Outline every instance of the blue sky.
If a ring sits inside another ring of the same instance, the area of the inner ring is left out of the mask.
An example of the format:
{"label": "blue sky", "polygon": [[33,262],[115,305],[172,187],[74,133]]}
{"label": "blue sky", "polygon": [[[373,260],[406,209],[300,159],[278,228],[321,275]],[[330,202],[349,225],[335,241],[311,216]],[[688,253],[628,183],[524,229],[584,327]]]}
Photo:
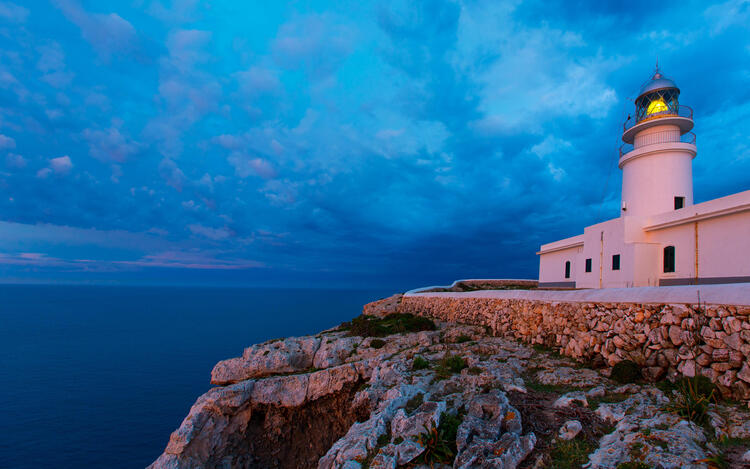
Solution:
{"label": "blue sky", "polygon": [[616,163],[622,125],[641,83],[650,77],[657,54],[663,71],[682,87],[681,103],[694,107],[699,154],[694,162],[696,202],[749,189],[750,181],[750,1],[704,2],[498,1],[264,2],[169,0],[95,1],[67,0],[0,2],[0,282],[186,283],[275,286],[384,286],[402,289],[472,277],[537,277],[539,244],[580,233],[585,225],[618,216],[620,176]]}

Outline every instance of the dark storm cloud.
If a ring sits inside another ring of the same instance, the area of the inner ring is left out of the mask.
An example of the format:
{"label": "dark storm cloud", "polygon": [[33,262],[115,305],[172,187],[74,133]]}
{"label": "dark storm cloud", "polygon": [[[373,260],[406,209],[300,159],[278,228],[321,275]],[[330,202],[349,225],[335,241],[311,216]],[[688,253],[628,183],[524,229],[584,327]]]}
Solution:
{"label": "dark storm cloud", "polygon": [[409,287],[467,277],[535,277],[539,244],[580,233],[585,225],[616,216],[620,181],[616,161],[621,129],[640,84],[648,78],[656,58],[682,88],[682,103],[694,106],[700,156],[694,162],[697,201],[747,189],[750,55],[749,2],[592,2],[388,1],[338,8],[214,2],[209,9],[194,2],[94,2],[55,0],[53,10],[41,3],[0,2],[0,240],[0,274],[7,280],[117,281],[298,284],[303,283],[373,284]]}

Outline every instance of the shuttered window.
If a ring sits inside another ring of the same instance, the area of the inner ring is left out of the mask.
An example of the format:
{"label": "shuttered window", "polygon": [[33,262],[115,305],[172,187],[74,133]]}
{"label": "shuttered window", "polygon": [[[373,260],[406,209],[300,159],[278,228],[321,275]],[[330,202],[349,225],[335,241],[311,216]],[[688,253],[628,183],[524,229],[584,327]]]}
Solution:
{"label": "shuttered window", "polygon": [[663,273],[670,273],[675,272],[675,246],[666,246],[663,251]]}

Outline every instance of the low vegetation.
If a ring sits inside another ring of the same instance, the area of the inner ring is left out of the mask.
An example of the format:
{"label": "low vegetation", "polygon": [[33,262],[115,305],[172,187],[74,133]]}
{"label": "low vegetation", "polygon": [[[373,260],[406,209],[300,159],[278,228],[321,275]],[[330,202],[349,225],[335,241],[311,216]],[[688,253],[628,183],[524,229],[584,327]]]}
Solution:
{"label": "low vegetation", "polygon": [[709,405],[717,400],[715,396],[716,388],[706,377],[700,376],[683,379],[678,382],[676,395],[672,396],[672,400],[667,409],[674,412],[690,421],[703,426],[707,425]]}
{"label": "low vegetation", "polygon": [[587,440],[580,438],[576,438],[571,440],[558,440],[550,452],[550,463],[548,467],[552,469],[569,469],[580,468],[588,459],[588,455],[597,448]]}
{"label": "low vegetation", "polygon": [[370,343],[370,347],[377,349],[379,349],[385,346],[386,344],[385,340],[379,339],[372,339]]}
{"label": "low vegetation", "polygon": [[463,369],[469,367],[466,359],[458,355],[446,353],[442,359],[438,363],[436,369],[436,377],[439,379],[446,379],[456,373],[460,373]]}
{"label": "low vegetation", "polygon": [[429,368],[430,364],[429,361],[424,358],[420,356],[417,356],[413,359],[412,364],[412,370],[415,371],[421,370]]}
{"label": "low vegetation", "polygon": [[342,323],[339,329],[348,331],[350,336],[373,337],[384,337],[389,335],[422,331],[429,330],[435,330],[436,326],[432,320],[420,316],[416,316],[408,313],[394,313],[381,318],[372,316],[362,315],[355,318],[350,322]]}
{"label": "low vegetation", "polygon": [[418,457],[417,462],[427,464],[431,466],[437,463],[451,464],[454,460],[457,452],[456,443],[457,430],[462,420],[460,415],[452,415],[445,412],[441,414],[441,421],[439,426],[436,428],[433,422],[429,427],[424,427],[425,431],[418,436],[418,441],[425,447],[425,451]]}

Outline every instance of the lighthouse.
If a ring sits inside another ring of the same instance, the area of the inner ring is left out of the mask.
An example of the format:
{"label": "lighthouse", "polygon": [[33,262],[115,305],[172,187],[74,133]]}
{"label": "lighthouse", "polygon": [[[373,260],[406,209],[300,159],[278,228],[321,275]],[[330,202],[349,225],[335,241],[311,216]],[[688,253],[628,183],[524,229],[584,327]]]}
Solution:
{"label": "lighthouse", "polygon": [[538,253],[540,261],[539,284],[541,288],[611,288],[697,284],[747,283],[750,289],[750,190],[694,204],[692,163],[697,154],[692,108],[679,103],[680,90],[673,80],[664,76],[657,65],[656,69],[640,88],[634,103],[634,114],[625,121],[622,136],[623,143],[616,156],[622,173],[622,191],[618,217],[585,227],[582,234],[542,245]]}
{"label": "lighthouse", "polygon": [[695,134],[691,132],[693,125],[693,113],[690,107],[679,104],[680,90],[673,80],[663,76],[658,67],[650,80],[643,84],[635,101],[635,115],[626,121],[622,137],[624,143],[620,150],[619,167],[622,171],[622,183],[621,216],[648,216],[693,205],[692,160],[697,155]]}

